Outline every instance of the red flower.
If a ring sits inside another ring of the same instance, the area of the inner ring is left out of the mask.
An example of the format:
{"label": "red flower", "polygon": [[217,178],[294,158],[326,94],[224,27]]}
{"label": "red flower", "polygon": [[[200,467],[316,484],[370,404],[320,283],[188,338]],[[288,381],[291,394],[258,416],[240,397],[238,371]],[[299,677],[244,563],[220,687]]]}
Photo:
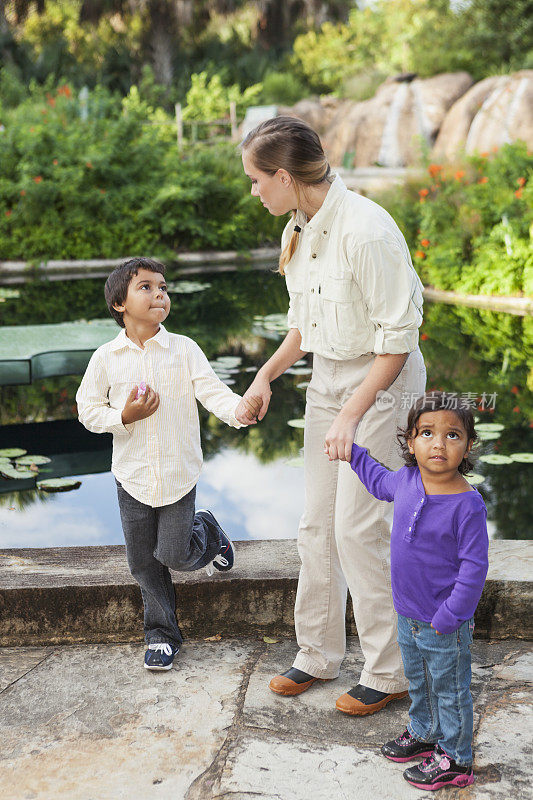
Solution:
{"label": "red flower", "polygon": [[428,168],[428,171],[431,177],[434,178],[441,172],[443,168],[441,165],[435,164],[430,164]]}
{"label": "red flower", "polygon": [[522,197],[523,192],[523,188],[520,188],[514,192],[514,194],[517,199],[521,199]]}
{"label": "red flower", "polygon": [[415,254],[416,257],[422,259],[426,258],[426,255],[424,251],[418,250]]}
{"label": "red flower", "polygon": [[424,341],[428,340],[429,337],[428,334],[424,333],[422,333],[420,337],[422,341]]}
{"label": "red flower", "polygon": [[516,406],[512,409],[513,413],[519,413],[520,411],[520,407],[518,406]]}
{"label": "red flower", "polygon": [[487,183],[489,179],[487,176],[484,176],[479,179],[478,183],[483,184]]}
{"label": "red flower", "polygon": [[12,209],[11,211],[10,209],[5,212],[5,216],[9,218],[12,214]]}
{"label": "red flower", "polygon": [[36,184],[41,183],[43,180],[42,176],[39,175],[34,178],[33,179]]}
{"label": "red flower", "polygon": [[423,247],[427,247],[430,245],[430,241],[426,238],[425,238],[421,240],[421,244]]}
{"label": "red flower", "polygon": [[419,194],[420,198],[424,198],[425,197],[429,194],[429,190],[426,188],[422,188],[424,189],[419,190]]}
{"label": "red flower", "polygon": [[517,386],[513,386],[511,390],[512,393],[516,395],[519,394],[519,388]]}
{"label": "red flower", "polygon": [[526,182],[526,178],[525,177],[522,177],[518,178],[517,182],[520,188],[524,186]]}
{"label": "red flower", "polygon": [[454,176],[457,181],[460,181],[465,175],[465,171],[463,170],[458,170],[455,174],[455,176]]}

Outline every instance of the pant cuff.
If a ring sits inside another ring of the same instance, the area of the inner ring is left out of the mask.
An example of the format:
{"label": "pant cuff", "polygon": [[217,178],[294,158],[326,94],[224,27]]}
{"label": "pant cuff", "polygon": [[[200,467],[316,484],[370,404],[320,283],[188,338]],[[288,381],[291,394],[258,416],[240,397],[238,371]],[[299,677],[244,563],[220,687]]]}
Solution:
{"label": "pant cuff", "polygon": [[408,683],[404,676],[395,679],[385,678],[381,678],[377,676],[373,676],[363,669],[359,681],[361,685],[382,692],[389,694],[394,694],[409,690],[408,689]]}
{"label": "pant cuff", "polygon": [[299,651],[292,666],[314,677],[328,680],[337,678],[339,675],[339,667],[335,670],[334,668],[324,669],[319,667],[314,660],[306,654]]}
{"label": "pant cuff", "polygon": [[407,723],[407,728],[410,734],[416,739],[421,742],[425,742],[429,744],[436,744],[437,740],[432,741],[422,735],[416,730],[415,730],[411,720]]}

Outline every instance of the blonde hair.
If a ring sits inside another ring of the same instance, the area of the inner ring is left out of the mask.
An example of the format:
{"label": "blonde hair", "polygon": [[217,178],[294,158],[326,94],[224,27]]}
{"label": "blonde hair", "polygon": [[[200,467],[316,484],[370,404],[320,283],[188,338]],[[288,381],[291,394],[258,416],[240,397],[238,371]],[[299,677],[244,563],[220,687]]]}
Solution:
{"label": "blonde hair", "polygon": [[[255,167],[272,176],[280,169],[285,169],[294,180],[297,198],[299,203],[299,187],[316,185],[330,179],[331,169],[323,150],[318,134],[306,123],[299,119],[287,116],[280,116],[261,123],[246,136],[241,144],[241,149],[250,151]],[[300,228],[296,225],[290,239],[280,255],[279,264],[279,272],[284,276],[286,267],[295,252],[299,239]],[[292,213],[293,221],[296,216],[296,209]]]}

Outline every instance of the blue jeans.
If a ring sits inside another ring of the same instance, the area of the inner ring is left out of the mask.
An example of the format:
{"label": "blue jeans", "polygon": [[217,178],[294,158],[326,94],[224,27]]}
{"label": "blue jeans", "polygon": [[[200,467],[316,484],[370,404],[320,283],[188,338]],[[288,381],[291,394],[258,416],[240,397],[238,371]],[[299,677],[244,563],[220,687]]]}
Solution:
{"label": "blue jeans", "polygon": [[467,620],[452,634],[437,634],[429,623],[398,615],[398,641],[403,659],[405,675],[409,682],[409,692],[411,700],[408,729],[411,734],[422,741],[437,742],[447,754],[460,765],[472,764],[473,706],[470,690],[471,672],[471,661],[470,646],[472,642],[474,625],[473,619]]}
{"label": "blue jeans", "polygon": [[140,502],[127,493],[117,481],[117,490],[128,563],[132,575],[140,586],[144,608],[144,631],[146,644],[165,643],[180,645],[183,639],[176,617],[176,599],[169,568],[180,572],[197,570],[208,564],[220,552],[221,534],[195,514],[195,487],[181,499],[169,505],[153,508]]}

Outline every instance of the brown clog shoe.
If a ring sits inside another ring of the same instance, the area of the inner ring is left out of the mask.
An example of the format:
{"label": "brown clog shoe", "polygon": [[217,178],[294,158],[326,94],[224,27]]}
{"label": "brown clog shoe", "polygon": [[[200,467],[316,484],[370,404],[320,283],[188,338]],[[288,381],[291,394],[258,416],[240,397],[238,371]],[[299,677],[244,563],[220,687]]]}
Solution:
{"label": "brown clog shoe", "polygon": [[274,693],[285,696],[293,696],[298,695],[304,692],[315,682],[319,679],[293,667],[284,673],[276,676],[270,680],[269,687]]}
{"label": "brown clog shoe", "polygon": [[339,697],[336,703],[336,708],[346,714],[358,716],[364,716],[373,714],[379,711],[391,701],[404,698],[409,693],[406,691],[398,693],[387,694],[361,685],[357,685],[353,689]]}

